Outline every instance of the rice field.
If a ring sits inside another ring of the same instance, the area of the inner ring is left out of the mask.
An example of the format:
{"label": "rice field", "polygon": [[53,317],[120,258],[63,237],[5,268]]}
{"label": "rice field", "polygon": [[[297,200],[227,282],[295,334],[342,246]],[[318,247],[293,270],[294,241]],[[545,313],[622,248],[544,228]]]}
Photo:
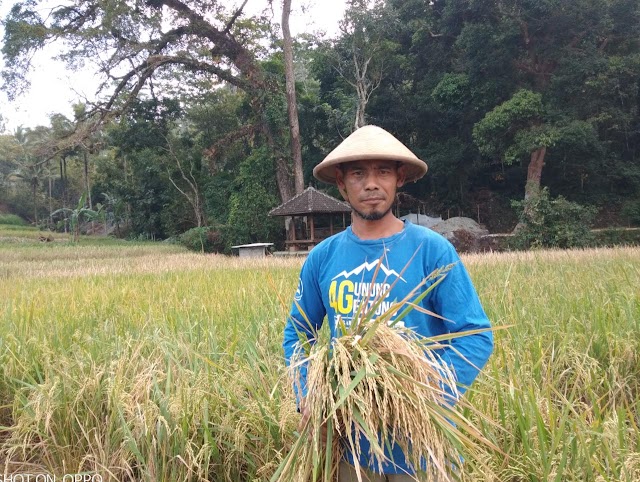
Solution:
{"label": "rice field", "polygon": [[[191,253],[167,244],[69,242],[63,239],[48,243],[0,239],[0,459],[3,479],[30,480],[189,481],[269,481],[295,440],[299,417],[284,368],[281,341],[284,322],[302,260],[269,258],[261,261]],[[495,332],[496,348],[487,368],[466,397],[495,423],[477,420],[486,435],[501,451],[484,449],[484,464],[465,464],[465,481],[640,481],[640,248],[624,248],[581,251],[514,253],[463,257],[493,324],[509,328]]]}

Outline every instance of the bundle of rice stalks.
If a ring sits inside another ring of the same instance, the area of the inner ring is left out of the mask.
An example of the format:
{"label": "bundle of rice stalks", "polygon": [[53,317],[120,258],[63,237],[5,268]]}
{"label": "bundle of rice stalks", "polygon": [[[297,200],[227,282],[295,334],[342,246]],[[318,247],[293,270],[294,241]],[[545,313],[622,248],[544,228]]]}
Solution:
{"label": "bundle of rice stalks", "polygon": [[357,313],[350,326],[340,325],[338,337],[328,340],[302,340],[303,353],[291,367],[298,374],[300,366],[307,365],[307,395],[304,400],[306,417],[298,439],[270,481],[335,481],[340,461],[348,450],[361,480],[359,459],[363,453],[362,438],[367,440],[369,458],[380,472],[384,464],[394,464],[389,455],[394,444],[399,446],[415,472],[415,480],[459,480],[461,456],[472,457],[482,442],[491,445],[471,423],[462,415],[455,375],[438,354],[445,342],[461,334],[444,335],[426,339],[398,323],[413,309],[430,314],[419,305],[420,301],[443,280],[451,265],[431,274],[404,299],[391,305],[387,311],[375,319],[373,315],[386,292],[373,301],[370,309]]}

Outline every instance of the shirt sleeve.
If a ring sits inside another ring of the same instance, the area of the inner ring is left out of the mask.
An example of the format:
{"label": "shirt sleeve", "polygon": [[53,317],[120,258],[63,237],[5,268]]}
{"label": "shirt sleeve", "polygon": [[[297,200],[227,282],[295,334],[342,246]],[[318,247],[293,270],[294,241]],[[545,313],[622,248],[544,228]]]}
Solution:
{"label": "shirt sleeve", "polygon": [[283,348],[287,367],[296,367],[292,370],[294,389],[298,403],[307,395],[307,363],[304,362],[305,346],[307,350],[315,343],[318,330],[321,328],[326,312],[322,299],[322,295],[319,284],[318,271],[319,264],[315,256],[311,253],[302,268],[298,285],[287,320],[284,330]]}
{"label": "shirt sleeve", "polygon": [[[449,333],[461,333],[467,331],[486,329],[490,328],[490,322],[480,302],[479,298],[468,273],[452,245],[447,242],[447,248],[438,261],[438,268],[455,263],[444,279],[435,289],[432,301],[434,311],[449,321],[444,321]],[[461,396],[473,382],[488,360],[493,350],[493,335],[491,330],[451,339],[442,354],[444,361],[452,367],[459,385],[458,392]]]}

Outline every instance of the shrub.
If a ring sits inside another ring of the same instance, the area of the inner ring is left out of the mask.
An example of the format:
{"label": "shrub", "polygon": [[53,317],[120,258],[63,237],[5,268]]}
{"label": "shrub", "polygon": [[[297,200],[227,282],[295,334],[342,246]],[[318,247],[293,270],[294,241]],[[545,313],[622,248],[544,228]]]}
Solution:
{"label": "shrub", "polygon": [[519,213],[520,225],[513,240],[516,248],[565,248],[585,247],[591,245],[593,241],[593,236],[590,229],[596,214],[596,209],[591,206],[585,206],[569,201],[562,196],[551,198],[547,188],[543,188],[539,195],[524,201],[515,201],[511,204]]}
{"label": "shrub", "polygon": [[640,246],[640,228],[609,228],[607,229],[598,230],[595,234],[595,239],[594,246],[599,247],[633,246]]}
{"label": "shrub", "polygon": [[236,190],[231,194],[229,202],[229,214],[225,231],[225,238],[228,249],[234,244],[238,245],[259,242],[277,242],[283,239],[282,235],[284,224],[281,218],[268,216],[269,211],[279,204],[277,185],[270,174],[274,161],[272,155],[268,150],[262,149],[253,150],[253,154],[245,159],[240,166],[240,173],[236,181]]}
{"label": "shrub", "polygon": [[14,214],[0,214],[0,224],[7,225],[23,226],[27,226],[29,224],[19,216]]}
{"label": "shrub", "polygon": [[224,244],[220,232],[211,227],[204,226],[206,227],[195,227],[181,234],[177,237],[178,243],[193,251],[208,252],[221,252],[224,248]]}
{"label": "shrub", "polygon": [[621,211],[621,215],[628,220],[629,224],[634,225],[640,226],[640,199],[637,199],[626,202],[623,206]]}

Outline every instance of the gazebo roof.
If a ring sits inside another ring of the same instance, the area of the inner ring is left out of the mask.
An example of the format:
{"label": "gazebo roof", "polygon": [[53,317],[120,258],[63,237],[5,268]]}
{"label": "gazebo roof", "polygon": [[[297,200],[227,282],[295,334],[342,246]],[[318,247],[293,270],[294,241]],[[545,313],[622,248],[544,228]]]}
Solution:
{"label": "gazebo roof", "polygon": [[314,214],[322,214],[345,213],[351,212],[351,208],[348,204],[321,192],[312,187],[308,187],[307,189],[269,212],[269,216],[288,216]]}

